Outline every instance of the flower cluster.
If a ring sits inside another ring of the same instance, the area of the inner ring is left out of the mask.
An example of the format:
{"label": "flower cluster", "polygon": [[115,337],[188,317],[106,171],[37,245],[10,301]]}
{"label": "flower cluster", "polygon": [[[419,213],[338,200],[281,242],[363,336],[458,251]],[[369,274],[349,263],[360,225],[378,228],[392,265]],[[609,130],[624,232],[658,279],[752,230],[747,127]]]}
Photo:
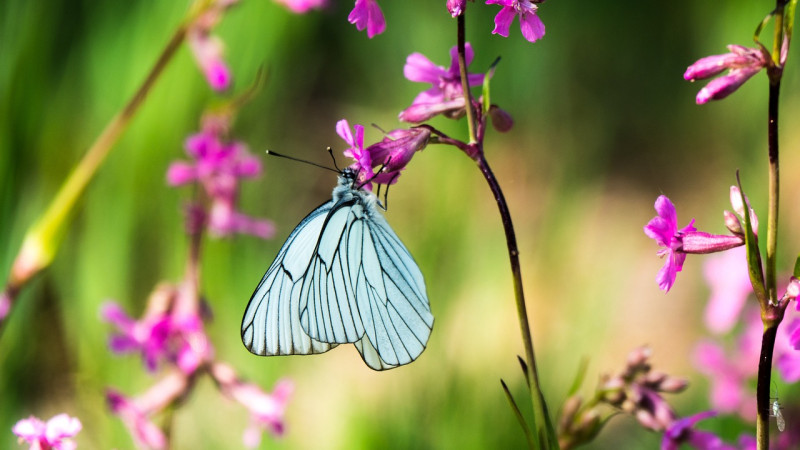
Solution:
{"label": "flower cluster", "polygon": [[116,326],[118,330],[110,339],[109,346],[114,353],[121,354],[136,352],[140,353],[148,370],[153,372],[163,361],[175,364],[185,375],[191,375],[203,364],[213,357],[213,349],[204,331],[202,319],[196,311],[189,310],[181,305],[188,302],[186,289],[165,284],[158,287],[149,298],[147,311],[139,321],[129,318],[118,304],[110,302],[101,307],[101,317],[106,321]]}
{"label": "flower cluster", "polygon": [[70,417],[66,414],[59,414],[45,422],[33,416],[19,421],[13,426],[12,431],[20,440],[29,443],[31,450],[74,450],[77,446],[71,439],[82,429],[82,425],[79,419]]}
{"label": "flower cluster", "polygon": [[759,48],[749,48],[737,45],[728,45],[729,53],[718,55],[714,55],[702,58],[687,68],[683,78],[690,81],[706,79],[717,75],[728,69],[728,73],[713,80],[700,90],[696,97],[696,104],[703,104],[709,101],[722,99],[734,92],[747,80],[767,66],[770,57]]}
{"label": "flower cluster", "polygon": [[604,404],[634,417],[642,426],[655,431],[669,430],[677,420],[675,412],[662,396],[663,393],[678,393],[684,390],[688,384],[686,380],[668,375],[662,372],[654,371],[650,363],[651,351],[648,347],[640,347],[629,353],[625,368],[620,373],[613,375],[606,374],[602,376],[594,394],[589,401],[584,402],[581,396],[575,394],[565,402],[558,424],[558,437],[561,448],[574,448],[593,439],[610,417],[602,418],[600,406]]}
{"label": "flower cluster", "polygon": [[[656,280],[660,288],[666,292],[670,290],[674,283],[677,273],[681,271],[687,254],[702,254],[720,252],[744,245],[744,234],[742,225],[738,218],[729,212],[725,213],[726,225],[732,235],[716,235],[698,231],[694,226],[694,220],[679,230],[675,206],[666,196],[662,195],[656,199],[655,208],[657,215],[644,228],[645,234],[656,241],[661,248],[657,254],[661,257],[666,257],[665,264],[657,275]],[[733,186],[731,190],[731,201],[734,209],[743,219],[744,209],[738,187]],[[750,218],[753,229],[757,232],[757,218],[750,208]]]}
{"label": "flower cluster", "polygon": [[179,161],[172,163],[167,172],[167,181],[172,187],[196,182],[202,185],[211,205],[207,208],[195,206],[189,210],[188,227],[195,230],[205,223],[213,235],[222,236],[238,233],[250,234],[266,239],[274,235],[274,226],[271,221],[255,219],[236,211],[239,179],[257,177],[261,172],[261,162],[250,154],[245,144],[238,141],[230,141],[226,138],[230,125],[230,115],[224,112],[206,114],[202,121],[202,131],[187,138],[185,145],[188,155],[193,158],[192,162]]}
{"label": "flower cluster", "polygon": [[611,376],[606,375],[601,380],[601,385],[599,389],[603,394],[603,401],[635,417],[643,427],[658,431],[664,430],[670,426],[677,416],[660,393],[677,393],[682,391],[689,385],[686,380],[670,376],[662,372],[653,371],[649,359],[653,352],[647,347],[640,347],[630,353],[624,370],[618,374]]}
{"label": "flower cluster", "polygon": [[[388,132],[382,140],[365,148],[364,143],[364,127],[358,123],[351,128],[347,120],[343,119],[337,122],[336,129],[337,133],[350,147],[343,152],[345,156],[356,161],[349,167],[358,173],[357,178],[367,189],[371,189],[371,183],[386,184],[391,184],[395,183],[401,172],[410,161],[416,151],[420,151],[425,148],[430,138],[431,133],[429,129],[421,127],[406,129],[398,129]],[[375,175],[374,168],[379,168],[379,172]]]}
{"label": "flower cluster", "polygon": [[244,438],[247,447],[257,447],[261,429],[278,436],[283,433],[283,414],[292,386],[286,382],[279,383],[274,394],[267,394],[254,384],[241,382],[231,367],[214,359],[213,348],[205,331],[198,297],[192,279],[186,279],[180,286],[160,285],[148,299],[146,312],[141,320],[135,320],[127,316],[118,305],[111,303],[104,305],[101,311],[103,318],[117,327],[117,332],[110,338],[110,347],[114,353],[141,352],[147,370],[168,366],[168,373],[144,393],[134,398],[129,398],[114,389],[107,390],[106,399],[111,411],[121,419],[137,442],[149,448],[160,449],[169,447],[163,431],[151,420],[154,416],[187,396],[197,376],[207,374],[212,377],[223,395],[241,403],[252,412],[252,425],[245,431]]}

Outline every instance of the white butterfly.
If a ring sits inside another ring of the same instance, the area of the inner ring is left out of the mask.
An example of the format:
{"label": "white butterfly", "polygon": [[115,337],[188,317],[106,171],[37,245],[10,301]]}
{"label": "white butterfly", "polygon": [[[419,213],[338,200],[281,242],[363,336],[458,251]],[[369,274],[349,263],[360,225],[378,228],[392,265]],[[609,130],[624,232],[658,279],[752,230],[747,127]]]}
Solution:
{"label": "white butterfly", "polygon": [[338,344],[354,343],[366,364],[374,370],[385,370],[409,363],[417,358],[425,348],[433,325],[433,320],[422,275],[414,260],[377,208],[378,201],[375,195],[355,185],[355,172],[347,168],[341,172],[331,200],[311,212],[292,232],[255,290],[245,311],[241,331],[243,343],[252,353],[265,356],[324,353]]}

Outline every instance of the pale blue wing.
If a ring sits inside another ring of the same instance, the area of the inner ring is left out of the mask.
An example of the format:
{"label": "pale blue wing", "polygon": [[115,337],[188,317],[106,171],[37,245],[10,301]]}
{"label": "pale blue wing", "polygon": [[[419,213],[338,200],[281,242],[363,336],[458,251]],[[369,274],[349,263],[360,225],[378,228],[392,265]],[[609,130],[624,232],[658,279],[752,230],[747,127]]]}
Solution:
{"label": "pale blue wing", "polygon": [[306,275],[328,214],[334,203],[329,201],[313,211],[293,230],[252,295],[243,318],[241,332],[243,344],[253,353],[264,356],[323,353],[336,345],[312,339],[302,330],[299,320],[301,286]]}
{"label": "pale blue wing", "polygon": [[382,370],[409,363],[418,357],[426,346],[433,323],[422,274],[408,251],[379,212],[356,198],[334,206],[325,225],[300,293],[300,324],[311,338],[322,342],[337,343],[355,343],[365,362],[374,370]]}
{"label": "pale blue wing", "polygon": [[353,287],[352,261],[348,259],[348,245],[360,240],[360,236],[364,233],[364,223],[360,219],[363,215],[363,206],[353,199],[335,205],[328,215],[302,287],[300,295],[300,321],[303,328],[312,338],[322,342],[337,343],[355,343],[365,334]]}

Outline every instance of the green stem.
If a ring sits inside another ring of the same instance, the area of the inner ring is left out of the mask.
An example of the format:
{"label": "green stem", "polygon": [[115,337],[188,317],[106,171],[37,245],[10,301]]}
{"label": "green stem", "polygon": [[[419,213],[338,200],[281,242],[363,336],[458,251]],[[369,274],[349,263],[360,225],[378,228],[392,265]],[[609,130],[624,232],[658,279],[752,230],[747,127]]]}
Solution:
{"label": "green stem", "polygon": [[464,94],[466,113],[470,140],[470,144],[477,144],[478,140],[476,122],[476,112],[473,107],[467,71],[466,56],[465,24],[464,13],[457,17],[458,31],[457,41],[458,49],[458,55],[460,75],[462,90]]}
{"label": "green stem", "polygon": [[[42,216],[27,231],[21,248],[15,260],[4,293],[8,297],[9,309],[14,305],[16,297],[22,287],[36,275],[49,266],[58,250],[59,245],[76,203],[117,141],[128,126],[151,89],[183,41],[186,35],[188,22],[184,22],[176,30],[141,86],[120,112],[116,114],[106,126],[68,177]],[[5,323],[5,317],[0,317],[0,334]]]}

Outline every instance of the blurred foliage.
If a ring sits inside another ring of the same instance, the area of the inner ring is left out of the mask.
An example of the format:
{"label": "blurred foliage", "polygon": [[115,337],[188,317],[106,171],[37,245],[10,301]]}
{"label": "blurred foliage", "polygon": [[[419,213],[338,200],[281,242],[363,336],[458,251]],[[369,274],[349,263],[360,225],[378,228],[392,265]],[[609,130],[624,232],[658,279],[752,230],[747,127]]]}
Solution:
{"label": "blurred foliage", "polygon": [[[642,231],[658,193],[668,194],[678,206],[681,224],[694,217],[705,231],[724,232],[721,216],[737,167],[758,212],[766,211],[766,77],[760,74],[727,100],[697,108],[693,99],[700,86],[682,80],[683,69],[701,56],[723,52],[728,43],[748,44],[757,23],[773,7],[769,1],[695,2],[601,2],[549,1],[539,9],[548,34],[534,45],[523,40],[515,24],[508,39],[490,34],[497,7],[469,3],[466,33],[477,53],[471,69],[481,71],[502,55],[492,86],[492,100],[513,114],[517,124],[509,134],[488,136],[487,152],[508,197],[518,235],[540,369],[551,411],[558,411],[582,356],[590,357],[589,384],[602,372],[618,371],[631,348],[649,342],[661,371],[690,376],[694,384],[675,401],[682,416],[707,408],[707,383],[692,370],[688,354],[703,332],[701,313],[708,292],[701,279],[701,258],[690,258],[673,291],[665,298],[653,280],[661,263]],[[418,155],[392,190],[387,218],[415,256],[425,274],[436,323],[427,349],[418,362],[383,374],[369,370],[351,347],[314,357],[257,358],[239,344],[240,317],[254,287],[290,230],[309,210],[328,198],[335,179],[330,173],[282,160],[265,160],[265,177],[244,183],[240,208],[250,214],[272,218],[279,227],[277,239],[264,242],[248,236],[205,242],[202,286],[215,315],[209,330],[219,358],[233,363],[244,375],[269,389],[279,377],[291,377],[298,385],[289,409],[287,438],[263,447],[318,448],[512,448],[525,442],[499,386],[502,376],[519,399],[525,393],[515,356],[522,352],[501,225],[490,193],[471,161],[453,149],[433,146]],[[106,347],[108,328],[97,319],[102,300],[115,298],[137,316],[156,282],[181,278],[186,249],[181,208],[190,189],[167,189],[164,174],[170,161],[183,157],[182,140],[197,129],[202,110],[216,102],[185,46],[179,51],[84,196],[62,248],[51,268],[26,288],[0,342],[0,448],[16,448],[10,426],[30,413],[46,419],[59,411],[80,417],[85,426],[77,440],[81,448],[128,448],[134,445],[120,421],[106,411],[102,392],[110,385],[132,395],[153,383],[137,358],[111,356]],[[6,275],[24,234],[102,127],[135,91],[186,10],[189,3],[146,0],[124,2],[6,0],[0,4],[0,269]],[[455,24],[440,1],[380,1],[388,22],[387,33],[370,40],[345,21],[352,2],[333,0],[330,10],[297,16],[269,0],[243,1],[218,26],[240,93],[264,65],[271,75],[263,91],[239,112],[234,134],[258,153],[267,148],[326,164],[325,147],[344,148],[333,128],[338,119],[397,128],[396,116],[424,86],[403,79],[404,57],[416,51],[445,66],[455,39]],[[238,447],[248,413],[225,400],[207,380],[174,418],[175,449]],[[783,173],[793,174],[800,137],[792,125],[799,113],[796,45],[783,82]],[[654,448],[661,437],[638,428],[630,418],[614,418],[593,448]],[[781,263],[789,271],[799,243],[798,180],[785,176]],[[438,119],[434,124],[454,136],[466,136],[465,123]],[[731,440],[744,428],[733,418],[713,425]],[[368,128],[367,140],[379,140],[380,132]]]}

